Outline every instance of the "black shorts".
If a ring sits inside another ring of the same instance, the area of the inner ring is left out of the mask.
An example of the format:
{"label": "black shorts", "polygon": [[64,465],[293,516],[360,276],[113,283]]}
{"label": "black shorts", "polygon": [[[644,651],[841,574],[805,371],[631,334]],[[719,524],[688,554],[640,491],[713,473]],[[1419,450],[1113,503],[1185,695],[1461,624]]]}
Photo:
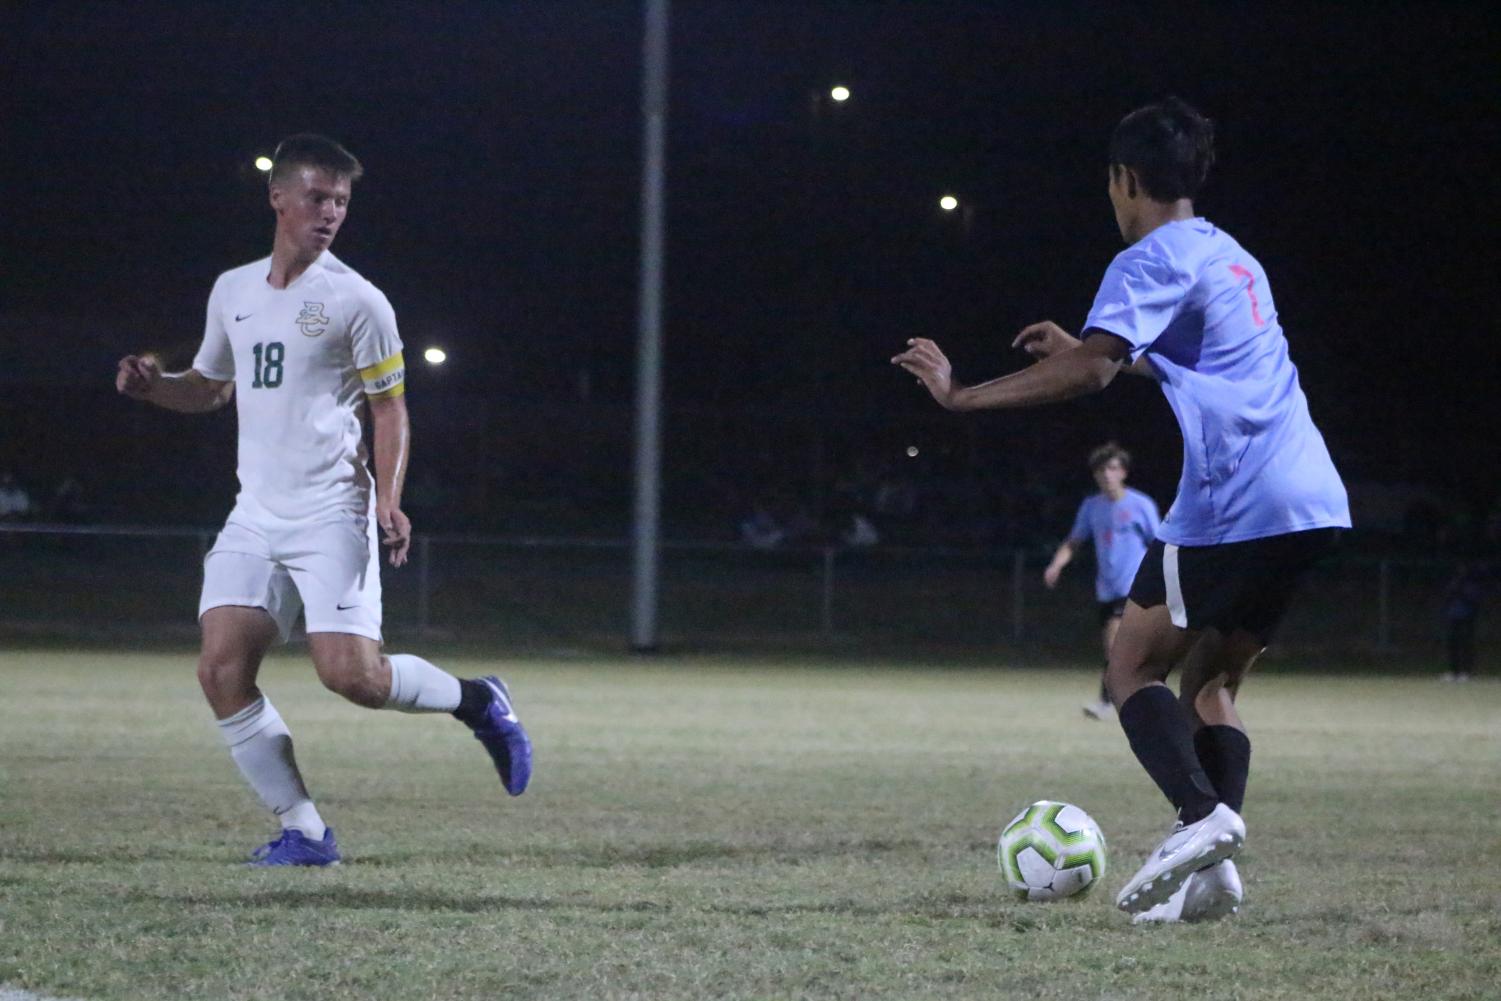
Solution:
{"label": "black shorts", "polygon": [[1168,604],[1174,626],[1192,630],[1214,628],[1224,633],[1242,629],[1268,643],[1287,610],[1302,579],[1319,560],[1333,551],[1342,529],[1323,528],[1211,546],[1181,547],[1155,540],[1142,560],[1128,597],[1142,608]]}
{"label": "black shorts", "polygon": [[1113,619],[1122,618],[1128,598],[1122,597],[1113,600],[1097,602],[1097,608],[1100,626],[1103,626]]}

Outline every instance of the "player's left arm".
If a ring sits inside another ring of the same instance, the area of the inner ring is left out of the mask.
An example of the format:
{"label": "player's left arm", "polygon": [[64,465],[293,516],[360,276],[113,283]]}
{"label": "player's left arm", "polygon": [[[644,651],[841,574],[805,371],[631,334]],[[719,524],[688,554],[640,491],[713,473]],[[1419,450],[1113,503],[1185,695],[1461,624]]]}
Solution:
{"label": "player's left arm", "polygon": [[1144,541],[1149,544],[1155,538],[1161,522],[1160,512],[1155,502],[1151,498],[1147,498],[1144,505],[1144,511],[1146,523],[1145,528]]}
{"label": "player's left arm", "polygon": [[410,428],[405,396],[400,394],[369,397],[369,405],[373,430],[376,485],[376,517],[383,535],[382,542],[390,548],[390,564],[398,568],[406,562],[411,539],[411,525],[400,505],[410,454]]}
{"label": "player's left arm", "polygon": [[385,544],[390,550],[390,564],[397,568],[406,562],[411,539],[411,525],[400,504],[410,456],[410,427],[405,397],[405,367],[395,314],[388,300],[373,284],[361,281],[355,285],[349,322],[354,359],[367,398],[372,425],[376,482],[376,516]]}
{"label": "player's left arm", "polygon": [[950,362],[934,342],[925,338],[910,338],[907,350],[892,358],[892,362],[917,377],[939,404],[950,410],[959,411],[1024,407],[1066,400],[1103,390],[1129,362],[1130,345],[1122,338],[1100,331],[1089,330],[1079,344],[1046,357],[1030,368],[973,386],[965,386],[953,380]]}

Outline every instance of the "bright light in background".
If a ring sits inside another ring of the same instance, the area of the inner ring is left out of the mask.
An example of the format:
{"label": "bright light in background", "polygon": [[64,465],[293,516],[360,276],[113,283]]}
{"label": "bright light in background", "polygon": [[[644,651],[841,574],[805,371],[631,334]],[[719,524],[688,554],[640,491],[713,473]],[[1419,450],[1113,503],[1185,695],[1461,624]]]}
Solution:
{"label": "bright light in background", "polygon": [[843,102],[848,100],[851,95],[850,89],[842,85],[837,85],[832,88],[830,92],[830,97],[836,102]]}
{"label": "bright light in background", "polygon": [[269,157],[263,156],[257,156],[254,162],[256,169],[262,172],[269,172],[273,166],[273,162]]}
{"label": "bright light in background", "polygon": [[424,360],[431,365],[440,365],[445,362],[447,357],[446,353],[443,349],[436,347],[428,347],[423,354]]}
{"label": "bright light in background", "polygon": [[940,198],[939,202],[940,208],[946,211],[954,211],[959,205],[958,199],[954,196],[950,195],[945,195]]}

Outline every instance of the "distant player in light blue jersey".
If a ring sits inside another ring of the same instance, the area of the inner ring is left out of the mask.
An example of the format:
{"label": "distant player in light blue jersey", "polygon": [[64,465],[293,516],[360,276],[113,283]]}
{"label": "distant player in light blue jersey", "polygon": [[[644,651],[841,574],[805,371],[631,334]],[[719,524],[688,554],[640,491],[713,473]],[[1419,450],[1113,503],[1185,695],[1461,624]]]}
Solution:
{"label": "distant player in light blue jersey", "polygon": [[[1080,340],[1048,321],[1025,328],[1013,342],[1040,360],[1027,370],[970,387],[954,382],[949,361],[933,341],[915,337],[892,361],[917,377],[943,407],[955,410],[1020,407],[1063,400],[1103,389],[1123,369],[1159,381],[1184,433],[1184,464],[1177,497],[1139,569],[1108,660],[1107,681],[1133,753],[1178,811],[1178,825],[1118,894],[1117,905],[1141,921],[1174,921],[1221,917],[1239,910],[1242,885],[1230,859],[1245,839],[1242,811],[1251,747],[1233,701],[1242,680],[1284,616],[1298,582],[1350,524],[1345,489],[1309,413],[1263,267],[1233,239],[1194,212],[1193,201],[1213,161],[1213,124],[1180,100],[1170,99],[1126,115],[1111,137],[1107,189],[1126,249],[1109,265]],[[1181,661],[1185,667],[1176,699],[1164,680]]]}
{"label": "distant player in light blue jersey", "polygon": [[[1092,540],[1096,559],[1095,589],[1101,628],[1102,648],[1108,664],[1108,654],[1127,602],[1127,596],[1142,559],[1156,533],[1160,518],[1156,503],[1146,495],[1125,485],[1130,463],[1129,452],[1112,442],[1093,450],[1088,465],[1100,491],[1082,502],[1069,535],[1059,546],[1043,575],[1045,586],[1055,588],[1064,568],[1071,562],[1079,546]],[[1106,681],[1102,674],[1098,698],[1085,704],[1082,710],[1089,719],[1102,719],[1114,713]]]}

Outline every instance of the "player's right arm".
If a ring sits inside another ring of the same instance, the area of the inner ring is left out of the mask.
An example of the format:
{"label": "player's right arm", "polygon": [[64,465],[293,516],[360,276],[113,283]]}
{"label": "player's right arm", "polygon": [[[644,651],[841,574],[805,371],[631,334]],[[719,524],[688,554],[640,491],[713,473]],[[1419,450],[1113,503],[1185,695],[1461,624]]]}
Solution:
{"label": "player's right arm", "polygon": [[1090,537],[1090,527],[1089,516],[1090,500],[1086,499],[1080,506],[1068,535],[1058,548],[1043,575],[1045,585],[1050,589],[1056,587],[1062,572],[1074,557],[1080,544]]}
{"label": "player's right arm", "polygon": [[1076,544],[1073,539],[1066,539],[1060,544],[1048,566],[1044,570],[1043,577],[1045,585],[1050,589],[1055,588],[1060,578],[1062,572],[1074,557],[1076,550]]}
{"label": "player's right arm", "polygon": [[149,355],[140,356],[130,355],[120,359],[116,381],[117,391],[124,395],[179,412],[190,413],[209,412],[221,408],[233,397],[234,381],[212,379],[193,369],[177,373],[162,373],[155,358]]}
{"label": "player's right arm", "polygon": [[117,392],[177,412],[200,413],[216,410],[228,403],[234,392],[234,360],[232,348],[223,320],[221,298],[226,276],[222,274],[214,284],[209,297],[203,342],[190,368],[179,373],[163,373],[156,359],[150,355],[129,355],[120,360],[116,380]]}

